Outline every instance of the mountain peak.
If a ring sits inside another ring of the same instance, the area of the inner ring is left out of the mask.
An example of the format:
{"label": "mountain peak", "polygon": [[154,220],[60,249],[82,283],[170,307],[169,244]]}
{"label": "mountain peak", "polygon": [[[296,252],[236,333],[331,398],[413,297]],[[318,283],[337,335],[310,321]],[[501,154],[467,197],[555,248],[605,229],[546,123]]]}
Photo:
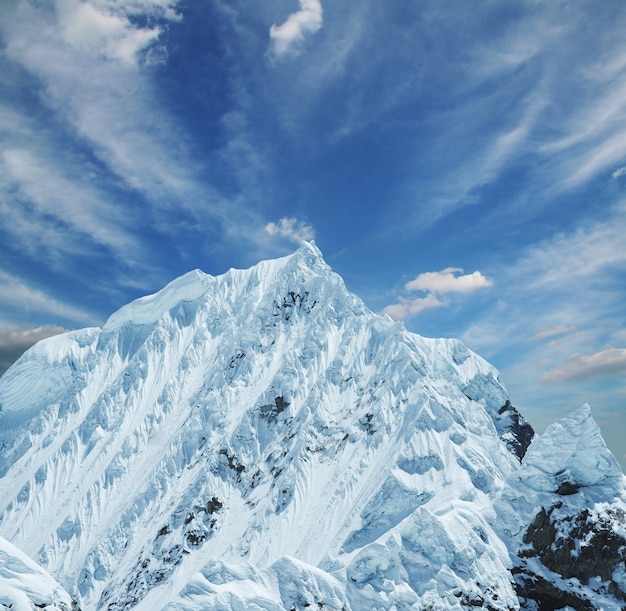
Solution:
{"label": "mountain peak", "polygon": [[262,262],[253,268],[260,266],[264,268],[268,265],[282,270],[282,273],[292,273],[297,270],[303,271],[307,270],[307,275],[315,275],[326,276],[333,273],[330,267],[325,260],[323,255],[319,248],[315,245],[315,241],[302,241],[297,249],[287,256],[277,259]]}
{"label": "mountain peak", "polygon": [[[500,498],[520,499],[520,489],[541,496],[519,483],[519,472],[532,472],[531,481],[561,477],[545,466],[560,463],[574,486],[597,481],[584,463],[588,460],[610,479],[616,467],[603,452],[596,424],[584,408],[550,430],[519,465],[533,432],[510,402],[496,370],[456,340],[424,338],[370,311],[329,267],[314,243],[304,243],[291,255],[213,277],[196,269],[112,315],[103,328],[72,332],[32,348],[0,380],[0,534],[37,560],[87,611],[226,608],[267,609],[343,608],[347,611],[366,609],[433,608],[449,611],[477,607],[509,611],[519,608],[510,568],[515,550],[510,528],[522,513]],[[579,458],[581,436],[592,442],[593,450]],[[571,450],[558,447],[566,436]]]}
{"label": "mountain peak", "polygon": [[294,254],[303,254],[305,253],[319,260],[325,260],[321,251],[317,246],[314,240],[302,240],[299,247]]}
{"label": "mountain peak", "polygon": [[560,420],[549,426],[541,436],[537,436],[530,446],[524,459],[521,477],[530,486],[539,490],[554,491],[568,487],[593,486],[616,480],[622,477],[622,471],[619,464],[606,445],[588,404],[584,404]]}
{"label": "mountain peak", "polygon": [[303,241],[298,249],[290,255],[276,259],[263,261],[247,270],[231,269],[219,276],[212,276],[198,269],[193,270],[175,279],[156,293],[142,297],[121,308],[106,320],[103,331],[112,331],[128,324],[139,325],[150,325],[155,323],[167,312],[182,303],[197,301],[207,294],[217,283],[228,283],[231,279],[234,284],[241,284],[243,279],[248,286],[258,280],[263,291],[267,288],[266,284],[280,274],[306,270],[309,275],[325,275],[332,271],[325,261],[322,254],[313,241]]}

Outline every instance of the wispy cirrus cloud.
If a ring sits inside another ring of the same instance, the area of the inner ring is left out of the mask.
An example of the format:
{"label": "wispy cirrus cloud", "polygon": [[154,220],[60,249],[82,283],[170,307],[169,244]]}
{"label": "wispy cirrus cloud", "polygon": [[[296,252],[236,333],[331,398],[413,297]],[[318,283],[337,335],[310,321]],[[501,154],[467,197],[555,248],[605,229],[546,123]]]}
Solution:
{"label": "wispy cirrus cloud", "polygon": [[116,11],[114,6],[106,2],[98,6],[85,2],[67,0],[63,2],[57,2],[57,10],[64,40],[75,48],[91,53],[103,53],[109,58],[119,60],[130,65],[135,65],[138,52],[143,49],[158,38],[161,30],[157,27],[139,28],[132,25],[124,12]]}
{"label": "wispy cirrus cloud", "polygon": [[557,324],[552,326],[547,327],[543,327],[536,332],[530,339],[532,341],[541,341],[543,340],[561,336],[572,332],[576,330],[576,325]]}
{"label": "wispy cirrus cloud", "polygon": [[[164,47],[167,30],[180,22],[176,0],[59,0],[48,6],[21,0],[1,8],[0,33],[4,43],[0,60],[6,69],[2,78],[13,93],[0,106],[0,137],[9,144],[0,153],[0,214],[5,246],[42,260],[60,272],[70,256],[89,253],[91,262],[115,261],[110,274],[133,286],[159,275],[154,257],[147,255],[155,236],[179,244],[183,252],[190,235],[219,249],[222,243],[237,243],[243,234],[253,242],[265,218],[236,193],[221,194],[207,168],[207,157],[202,162],[192,149],[191,136],[158,97],[153,82],[155,57],[168,55]],[[233,156],[240,156],[242,142],[247,145],[246,169],[259,156],[246,138],[244,126],[229,138]],[[235,178],[239,182],[253,182],[246,176]]]}
{"label": "wispy cirrus cloud", "polygon": [[[623,247],[623,237],[626,231],[626,204],[620,203],[609,210],[604,218],[593,221],[582,221],[570,231],[557,234],[526,246],[515,260],[495,270],[500,289],[498,301],[485,310],[485,315],[467,328],[462,338],[471,345],[487,354],[499,347],[503,333],[509,342],[523,344],[531,340],[540,340],[563,335],[578,341],[590,342],[589,333],[597,333],[600,329],[616,331],[622,324],[607,324],[615,316],[616,306],[622,302],[625,292],[620,278],[626,269],[626,251]],[[594,342],[600,344],[610,342],[612,338],[596,334]],[[563,349],[573,351],[572,345]]]}
{"label": "wispy cirrus cloud", "polygon": [[[394,222],[385,235],[408,234],[429,230],[434,224],[460,209],[479,203],[493,203],[493,209],[502,209],[508,204],[489,201],[494,191],[507,190],[508,173],[513,169],[520,196],[506,212],[520,214],[520,199],[525,198],[523,214],[529,216],[539,215],[553,204],[555,198],[598,179],[605,179],[622,166],[626,157],[626,65],[617,37],[592,37],[581,44],[582,6],[566,17],[559,10],[526,6],[518,18],[506,23],[494,37],[462,39],[459,44],[464,56],[446,55],[447,69],[440,74],[431,74],[425,66],[423,79],[449,79],[443,88],[449,97],[440,100],[439,109],[429,114],[428,123],[418,124],[415,141],[420,143],[413,154],[407,153],[407,174],[394,203]],[[451,16],[449,7],[437,5],[430,20],[434,31],[447,31],[442,19]],[[485,7],[471,18],[470,28],[488,17],[490,9]],[[419,130],[427,131],[428,147],[423,148]],[[626,26],[626,16],[616,11],[615,18]],[[441,52],[435,44],[429,52]]]}
{"label": "wispy cirrus cloud", "polygon": [[[4,170],[5,188],[12,189],[22,203],[3,208],[0,212],[7,222],[6,231],[18,230],[16,237],[27,238],[32,235],[37,240],[52,222],[61,239],[52,243],[45,242],[37,246],[53,250],[73,251],[81,241],[76,239],[76,234],[82,234],[83,238],[107,248],[117,256],[134,259],[138,250],[136,242],[124,227],[129,218],[129,211],[124,212],[109,201],[106,195],[93,186],[88,178],[79,175],[66,176],[66,168],[56,162],[51,152],[46,156],[35,153],[33,149],[17,148],[6,148],[0,155],[0,164]],[[24,231],[26,219],[31,231]]]}
{"label": "wispy cirrus cloud", "polygon": [[[12,132],[9,140],[22,156],[43,161],[39,171],[55,168],[58,180],[83,171],[84,179],[74,181],[75,196],[66,201],[69,206],[99,198],[99,205],[80,212],[84,229],[89,213],[101,222],[94,242],[118,243],[127,250],[116,253],[122,259],[133,250],[141,252],[144,227],[174,241],[191,233],[210,244],[209,249],[228,248],[244,236],[253,241],[262,233],[264,214],[249,204],[252,199],[259,201],[260,175],[264,170],[264,157],[238,102],[245,97],[245,85],[234,86],[231,107],[222,114],[220,141],[201,144],[205,154],[199,156],[194,136],[158,95],[154,79],[154,63],[167,56],[168,30],[181,24],[177,0],[59,0],[49,9],[21,0],[4,10],[0,25],[0,32],[6,43],[5,56],[25,74],[24,83],[37,82],[38,102],[45,110],[63,155],[48,155],[51,148],[45,140],[32,135],[42,126],[36,124],[29,134],[17,135],[7,121],[4,127]],[[12,183],[9,188],[25,194],[36,187],[34,181],[18,171],[19,166],[15,163],[5,171]],[[128,210],[135,210],[142,222],[132,225]],[[228,188],[223,190],[218,178],[227,176]],[[251,244],[252,249],[264,246],[262,241]],[[20,107],[8,109],[20,115]],[[42,223],[39,232],[50,231]],[[94,165],[102,176],[94,175]]]}
{"label": "wispy cirrus cloud", "polygon": [[625,207],[622,203],[607,211],[604,218],[593,221],[583,219],[573,230],[555,235],[524,248],[515,261],[494,269],[499,288],[497,301],[483,307],[482,314],[460,335],[468,345],[490,359],[500,370],[513,400],[518,400],[530,420],[540,428],[586,401],[601,406],[620,404],[623,393],[624,368],[626,361],[624,349],[606,347],[624,344],[622,308],[626,294],[623,279],[626,268],[626,253],[623,247],[623,236],[626,231]]}
{"label": "wispy cirrus cloud", "polygon": [[[622,162],[626,156],[626,65],[620,62],[610,73],[610,78],[600,66],[584,68],[578,76],[577,86],[577,105],[573,112],[565,114],[555,125],[558,129],[557,136],[544,142],[538,149],[539,153],[546,156],[550,163],[562,176],[561,184],[565,189],[575,187],[611,169]],[[613,54],[613,48],[606,51],[607,61]]]}
{"label": "wispy cirrus cloud", "polygon": [[453,147],[451,140],[456,139],[465,143],[473,138],[476,144],[473,152],[463,160],[454,161],[449,170],[439,168],[446,177],[435,182],[431,180],[417,186],[413,197],[419,202],[428,202],[428,206],[420,205],[412,215],[414,224],[426,228],[458,209],[476,203],[479,199],[478,192],[498,179],[502,171],[517,157],[523,153],[537,116],[541,100],[529,102],[522,116],[516,124],[492,134],[487,133],[481,137],[469,134],[465,126],[450,130],[447,138],[449,142],[444,145],[443,141],[438,145],[444,147]]}
{"label": "wispy cirrus cloud", "polygon": [[77,324],[97,325],[99,321],[90,313],[58,300],[49,294],[37,288],[31,286],[18,277],[0,270],[0,304],[8,306],[13,310],[24,310],[36,313],[44,313],[54,318],[61,319]]}
{"label": "wispy cirrus cloud", "polygon": [[[624,346],[623,313],[626,291],[623,280],[626,269],[623,236],[626,231],[626,217],[623,206],[616,206],[601,220],[582,219],[575,229],[542,240],[521,250],[516,260],[503,262],[492,269],[498,284],[497,300],[483,304],[480,315],[460,333],[461,339],[470,347],[489,359],[499,370],[511,397],[538,431],[584,402],[592,403],[600,418],[612,423],[606,411],[622,409],[626,366]],[[613,438],[612,448],[623,447],[623,441],[613,434],[611,426],[604,432]]]}
{"label": "wispy cirrus cloud", "polygon": [[286,21],[279,25],[273,24],[270,29],[271,52],[277,57],[283,57],[298,50],[300,45],[306,36],[316,32],[323,26],[323,10],[320,0],[299,0],[300,10],[289,15]]}
{"label": "wispy cirrus cloud", "polygon": [[164,26],[144,27],[137,25],[139,16],[145,22],[165,23],[178,19],[174,11],[175,2],[112,2],[86,3],[68,0],[55,4],[55,10],[47,11],[25,2],[19,2],[14,11],[8,11],[1,30],[6,42],[6,55],[39,81],[42,86],[41,101],[53,112],[60,126],[65,124],[68,138],[73,134],[89,145],[93,154],[129,189],[138,192],[157,208],[170,209],[174,205],[189,212],[200,199],[200,183],[193,157],[186,148],[184,135],[154,100],[148,72],[142,66],[145,53],[156,44]]}
{"label": "wispy cirrus cloud", "polygon": [[590,223],[584,222],[570,232],[557,234],[548,240],[528,247],[525,254],[511,271],[519,279],[524,279],[524,286],[528,289],[544,290],[550,292],[562,290],[581,295],[583,287],[591,289],[602,281],[607,281],[613,274],[626,267],[626,251],[623,247],[623,237],[626,230],[626,204],[622,203],[615,206],[607,218]]}
{"label": "wispy cirrus cloud", "polygon": [[574,381],[619,374],[626,374],[626,349],[618,349],[612,348],[589,355],[573,355],[556,367],[546,372],[541,376],[541,380],[545,382],[561,382]]}
{"label": "wispy cirrus cloud", "polygon": [[459,268],[448,268],[437,272],[425,272],[419,275],[413,280],[406,283],[404,289],[409,292],[421,292],[427,295],[414,297],[400,296],[396,304],[388,305],[382,310],[382,314],[388,315],[395,320],[403,320],[416,315],[428,309],[444,307],[449,304],[448,295],[452,293],[470,293],[482,288],[492,287],[493,282],[478,271],[468,274],[462,274],[463,270]]}

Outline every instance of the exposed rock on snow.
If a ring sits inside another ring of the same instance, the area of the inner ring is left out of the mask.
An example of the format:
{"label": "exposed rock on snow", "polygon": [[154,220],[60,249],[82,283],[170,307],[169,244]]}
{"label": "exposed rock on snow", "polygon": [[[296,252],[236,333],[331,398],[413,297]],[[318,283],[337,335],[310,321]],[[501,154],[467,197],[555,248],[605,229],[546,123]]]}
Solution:
{"label": "exposed rock on snow", "polygon": [[587,406],[537,437],[511,403],[495,369],[456,340],[423,338],[368,310],[330,269],[314,245],[306,243],[293,255],[215,277],[196,270],[113,314],[102,329],[86,329],[44,340],[27,352],[0,380],[0,533],[44,567],[86,609],[345,609],[520,609],[546,608],[560,597],[564,605],[589,604],[608,610],[621,608],[626,579],[619,563],[623,557],[624,477],[603,442]]}

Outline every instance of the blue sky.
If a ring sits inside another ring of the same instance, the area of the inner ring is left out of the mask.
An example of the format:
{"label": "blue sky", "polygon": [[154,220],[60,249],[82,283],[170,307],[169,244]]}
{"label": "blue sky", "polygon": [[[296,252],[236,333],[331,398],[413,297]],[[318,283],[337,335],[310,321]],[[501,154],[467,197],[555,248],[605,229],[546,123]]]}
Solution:
{"label": "blue sky", "polygon": [[330,264],[374,311],[389,313],[423,336],[457,336],[499,368],[513,401],[538,430],[588,401],[613,452],[626,465],[626,5],[621,0],[529,2],[286,0],[88,0],[11,0],[0,4],[0,366],[5,366],[35,339],[66,329],[102,324],[114,310],[195,267],[214,274],[293,251],[301,239],[314,239]]}

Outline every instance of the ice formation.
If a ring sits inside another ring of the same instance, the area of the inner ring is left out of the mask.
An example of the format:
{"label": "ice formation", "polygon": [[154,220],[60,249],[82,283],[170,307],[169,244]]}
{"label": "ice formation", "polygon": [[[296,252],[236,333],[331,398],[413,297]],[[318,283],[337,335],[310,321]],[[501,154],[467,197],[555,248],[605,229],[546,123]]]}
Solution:
{"label": "ice formation", "polygon": [[[554,600],[576,609],[622,609],[625,601],[624,478],[585,406],[538,438],[510,402],[496,370],[457,340],[424,338],[368,310],[324,261],[314,244],[304,243],[293,255],[215,277],[196,270],[179,278],[159,292],[123,307],[103,325],[47,339],[32,347],[0,380],[0,534],[49,572],[83,610],[306,609],[556,609]],[[601,563],[590,549],[607,541],[612,551]],[[567,557],[589,560],[579,573]],[[69,603],[60,592],[58,605]]]}

